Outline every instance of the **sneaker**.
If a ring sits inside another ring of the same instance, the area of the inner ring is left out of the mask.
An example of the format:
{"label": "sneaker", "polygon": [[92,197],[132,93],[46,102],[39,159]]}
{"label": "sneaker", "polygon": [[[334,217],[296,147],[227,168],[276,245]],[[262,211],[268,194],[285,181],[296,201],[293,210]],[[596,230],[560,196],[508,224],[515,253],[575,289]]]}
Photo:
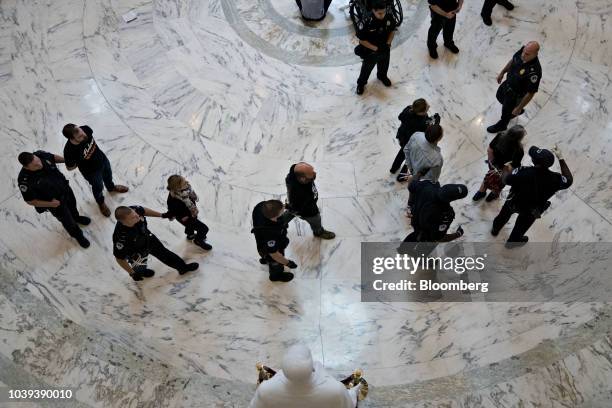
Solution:
{"label": "sneaker", "polygon": [[207,251],[212,249],[212,246],[203,240],[194,240],[194,244]]}
{"label": "sneaker", "polygon": [[133,271],[135,272],[130,275],[134,281],[142,281],[143,279],[143,277],[140,271]]}
{"label": "sneaker", "polygon": [[435,48],[429,48],[429,54],[432,59],[437,59],[438,57],[437,49]]}
{"label": "sneaker", "polygon": [[281,272],[274,274],[270,274],[269,279],[274,282],[287,282],[291,281],[294,277],[294,274],[289,272]]}
{"label": "sneaker", "polygon": [[90,241],[82,235],[78,238],[76,238],[79,244],[82,248],[88,248],[90,245]]}
{"label": "sneaker", "polygon": [[90,224],[91,223],[91,219],[88,217],[84,216],[80,216],[78,217],[77,217],[76,221],[78,224],[85,225],[85,226]]}
{"label": "sneaker", "polygon": [[486,192],[477,191],[472,198],[475,202],[480,200],[485,197],[486,193]]}
{"label": "sneaker", "polygon": [[483,21],[485,25],[490,26],[492,25],[492,21],[491,16],[487,16],[481,15]]}
{"label": "sneaker", "polygon": [[149,278],[154,276],[155,272],[152,270],[147,268],[141,271],[140,270],[140,274],[144,277]]}
{"label": "sneaker", "polygon": [[510,11],[514,9],[515,6],[509,1],[503,1],[498,4],[502,5],[505,8]]}
{"label": "sneaker", "polygon": [[115,185],[113,189],[109,191],[113,192],[122,193],[126,193],[129,189],[127,186],[121,185]]}
{"label": "sneaker", "polygon": [[486,202],[490,202],[499,198],[499,194],[492,192],[491,192],[487,195],[486,200]]}
{"label": "sneaker", "polygon": [[192,263],[186,264],[185,268],[178,271],[179,275],[183,275],[189,272],[197,270],[199,268],[199,264],[194,262],[195,263]]}
{"label": "sneaker", "polygon": [[193,241],[195,239],[196,235],[194,234],[188,234],[187,236],[186,234],[186,239],[190,241]]}
{"label": "sneaker", "polygon": [[506,130],[507,126],[505,126],[500,122],[495,123],[497,124],[492,125],[487,128],[487,132],[492,133],[498,133],[502,131]]}
{"label": "sneaker", "polygon": [[98,204],[100,211],[105,217],[110,217],[111,213],[111,211],[107,205],[103,202]]}
{"label": "sneaker", "polygon": [[391,87],[392,85],[392,83],[388,77],[378,77],[379,80],[387,87]]}
{"label": "sneaker", "polygon": [[365,85],[358,84],[356,89],[356,93],[357,95],[361,95],[363,94],[365,89]]}
{"label": "sneaker", "polygon": [[259,261],[260,264],[264,265],[268,263],[267,259],[263,258],[260,258]]}
{"label": "sneaker", "polygon": [[321,233],[317,234],[315,234],[315,236],[325,240],[334,239],[336,235],[332,232],[331,231],[323,230]]}
{"label": "sneaker", "polygon": [[445,42],[444,46],[452,52],[452,53],[457,54],[459,53],[459,50],[457,46],[453,43],[446,44]]}

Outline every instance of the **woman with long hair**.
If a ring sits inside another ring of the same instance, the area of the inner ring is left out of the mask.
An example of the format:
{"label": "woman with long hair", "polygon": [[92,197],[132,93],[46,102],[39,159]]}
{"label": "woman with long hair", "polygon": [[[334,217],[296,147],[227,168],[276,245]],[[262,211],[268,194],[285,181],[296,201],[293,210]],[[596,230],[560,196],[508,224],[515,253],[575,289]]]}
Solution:
{"label": "woman with long hair", "polygon": [[513,168],[520,167],[524,152],[522,141],[526,134],[524,127],[520,125],[515,125],[506,131],[498,133],[490,143],[487,151],[488,155],[487,165],[490,167],[479,189],[473,197],[473,201],[478,201],[485,197],[487,189],[491,191],[486,198],[487,203],[498,198],[504,186],[501,175],[505,163],[511,162]]}

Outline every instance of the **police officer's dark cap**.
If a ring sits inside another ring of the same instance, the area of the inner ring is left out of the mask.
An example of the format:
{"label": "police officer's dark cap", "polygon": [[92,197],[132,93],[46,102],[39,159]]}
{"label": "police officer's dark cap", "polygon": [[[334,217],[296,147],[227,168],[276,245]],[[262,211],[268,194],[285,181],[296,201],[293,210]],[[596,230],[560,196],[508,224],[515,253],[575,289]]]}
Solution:
{"label": "police officer's dark cap", "polygon": [[528,153],[531,157],[534,164],[543,166],[544,167],[551,167],[554,163],[555,159],[553,153],[546,149],[542,149],[535,146],[531,146]]}
{"label": "police officer's dark cap", "polygon": [[438,198],[442,201],[447,202],[451,202],[455,200],[461,199],[466,197],[468,193],[468,190],[466,186],[462,184],[448,184],[441,187],[438,193]]}

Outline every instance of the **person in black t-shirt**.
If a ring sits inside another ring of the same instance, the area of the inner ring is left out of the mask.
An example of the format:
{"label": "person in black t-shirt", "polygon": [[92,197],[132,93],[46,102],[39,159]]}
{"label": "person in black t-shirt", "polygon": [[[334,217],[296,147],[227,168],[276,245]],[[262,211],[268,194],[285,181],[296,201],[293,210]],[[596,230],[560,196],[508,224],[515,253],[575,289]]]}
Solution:
{"label": "person in black t-shirt", "polygon": [[[549,200],[557,191],[569,188],[573,182],[573,176],[556,145],[552,152],[532,145],[528,152],[532,159],[534,166],[523,167],[514,169],[509,163],[505,166],[503,175],[504,183],[511,186],[510,196],[493,222],[492,235],[497,236],[502,227],[506,224],[514,213],[518,213],[517,220],[507,241],[508,246],[519,245],[528,242],[528,238],[525,234],[531,226],[550,206]],[[561,174],[548,170],[554,163],[555,154],[558,158],[561,170]]]}
{"label": "person in black t-shirt", "polygon": [[253,210],[252,216],[253,228],[250,232],[254,233],[258,252],[260,256],[260,263],[269,265],[269,280],[274,281],[288,282],[293,279],[294,275],[288,272],[284,272],[284,267],[286,266],[291,269],[297,268],[297,264],[291,260],[287,259],[284,255],[285,250],[290,242],[287,236],[287,221],[284,215],[284,206],[282,202],[278,200],[269,200],[258,203]]}
{"label": "person in black t-shirt", "polygon": [[456,23],[456,16],[462,8],[463,4],[463,0],[428,0],[430,5],[431,19],[431,24],[428,32],[427,43],[430,57],[434,59],[438,58],[436,39],[441,31],[443,31],[444,46],[455,54],[459,53],[459,48],[455,45],[453,37]]}
{"label": "person in black t-shirt", "polygon": [[356,34],[359,40],[359,44],[355,49],[355,54],[363,59],[360,73],[357,83],[356,93],[359,95],[363,94],[366,84],[375,65],[377,66],[377,78],[387,87],[393,85],[387,75],[390,61],[390,49],[394,36],[396,28],[396,23],[391,15],[387,15],[385,2],[380,0],[374,0],[371,6],[372,14],[367,16],[362,23],[360,21]]}
{"label": "person in black t-shirt", "polygon": [[324,239],[334,239],[336,234],[323,228],[320,212],[317,205],[318,197],[318,191],[315,185],[316,173],[311,165],[307,163],[301,162],[291,166],[289,173],[286,177],[287,197],[287,212],[285,216],[287,224],[296,216],[308,222],[313,232],[314,236]]}
{"label": "person in black t-shirt", "polygon": [[497,134],[490,143],[487,151],[488,157],[487,163],[490,169],[485,176],[484,180],[479,189],[473,197],[473,201],[478,201],[485,197],[487,190],[492,190],[486,198],[487,203],[498,198],[504,186],[502,179],[503,168],[509,161],[514,169],[520,167],[524,152],[522,142],[526,134],[524,127],[520,125],[515,125],[508,130]]}
{"label": "person in black t-shirt", "polygon": [[113,253],[117,262],[135,281],[139,281],[146,277],[154,276],[154,271],[147,268],[148,254],[152,255],[165,264],[177,270],[180,275],[193,271],[199,267],[198,263],[187,263],[177,255],[166,248],[160,240],[148,230],[147,223],[145,216],[154,217],[170,218],[167,212],[163,214],[141,206],[121,206],[116,208],[115,215],[117,222],[113,235]]}
{"label": "person in black t-shirt", "polygon": [[[538,54],[540,47],[537,42],[531,41],[514,54],[512,58],[501,71],[497,77],[498,84],[501,84],[496,94],[496,98],[502,105],[502,110],[501,119],[495,124],[488,127],[487,130],[490,133],[498,133],[506,129],[511,119],[520,115],[524,112],[524,109],[538,91],[540,82],[542,75],[542,69],[538,58]],[[503,77],[507,73],[506,79],[502,84]]]}
{"label": "person in black t-shirt", "polygon": [[[430,124],[440,124],[440,117],[437,113],[430,117],[427,114],[430,106],[425,99],[419,98],[413,102],[413,104],[405,108],[398,117],[401,123],[396,136],[400,145],[400,148],[396,156],[390,169],[391,174],[395,174],[405,160],[404,148],[412,136],[416,132],[424,132]],[[404,165],[400,173],[397,177],[397,181],[404,181],[407,176],[407,166]]]}
{"label": "person in black t-shirt", "polygon": [[492,21],[491,17],[493,9],[496,4],[500,4],[508,10],[510,11],[514,9],[514,5],[510,1],[506,0],[484,0],[483,6],[481,12],[481,16],[485,25],[490,26],[492,25]]}
{"label": "person in black t-shirt", "polygon": [[185,232],[188,240],[193,240],[194,243],[205,250],[211,250],[212,246],[206,242],[207,234],[209,230],[208,226],[197,218],[199,212],[196,204],[198,197],[191,187],[188,181],[183,177],[179,175],[171,175],[167,181],[167,189],[169,193],[167,200],[168,210],[166,214],[172,218],[176,218],[185,228]]}
{"label": "person in black t-shirt", "polygon": [[63,163],[65,159],[61,156],[42,151],[37,151],[33,153],[25,152],[19,153],[18,160],[23,167],[18,176],[18,185],[24,200],[30,205],[34,206],[38,213],[49,212],[60,221],[68,233],[79,242],[82,248],[88,248],[91,244],[84,236],[82,231],[77,224],[88,225],[91,221],[88,217],[80,215],[76,206],[76,200],[73,192],[67,180],[57,167],[55,163]]}
{"label": "person in black t-shirt", "polygon": [[109,192],[113,192],[124,193],[128,191],[128,187],[121,185],[114,184],[112,175],[112,171],[110,163],[106,156],[100,149],[93,137],[93,130],[88,126],[77,126],[73,124],[68,124],[63,127],[62,134],[68,139],[64,148],[64,156],[68,170],[72,170],[78,167],[81,173],[91,186],[93,194],[102,214],[107,217],[112,213],[104,201],[103,188],[105,186]]}

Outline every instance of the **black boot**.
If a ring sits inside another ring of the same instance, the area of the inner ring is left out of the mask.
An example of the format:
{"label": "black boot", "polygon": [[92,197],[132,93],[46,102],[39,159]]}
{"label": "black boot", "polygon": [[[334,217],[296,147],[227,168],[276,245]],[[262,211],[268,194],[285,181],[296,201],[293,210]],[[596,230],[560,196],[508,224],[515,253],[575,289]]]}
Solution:
{"label": "black boot", "polygon": [[205,241],[204,239],[194,239],[193,243],[200,247],[201,248],[208,251],[212,249],[212,246],[206,242]]}
{"label": "black boot", "polygon": [[182,275],[187,273],[193,271],[197,270],[199,268],[199,264],[197,263],[189,263],[182,269],[178,271],[179,275]]}
{"label": "black boot", "polygon": [[287,282],[291,281],[294,277],[294,274],[289,272],[283,272],[285,271],[281,272],[271,273],[269,277],[270,281],[276,282],[280,281],[281,282]]}

